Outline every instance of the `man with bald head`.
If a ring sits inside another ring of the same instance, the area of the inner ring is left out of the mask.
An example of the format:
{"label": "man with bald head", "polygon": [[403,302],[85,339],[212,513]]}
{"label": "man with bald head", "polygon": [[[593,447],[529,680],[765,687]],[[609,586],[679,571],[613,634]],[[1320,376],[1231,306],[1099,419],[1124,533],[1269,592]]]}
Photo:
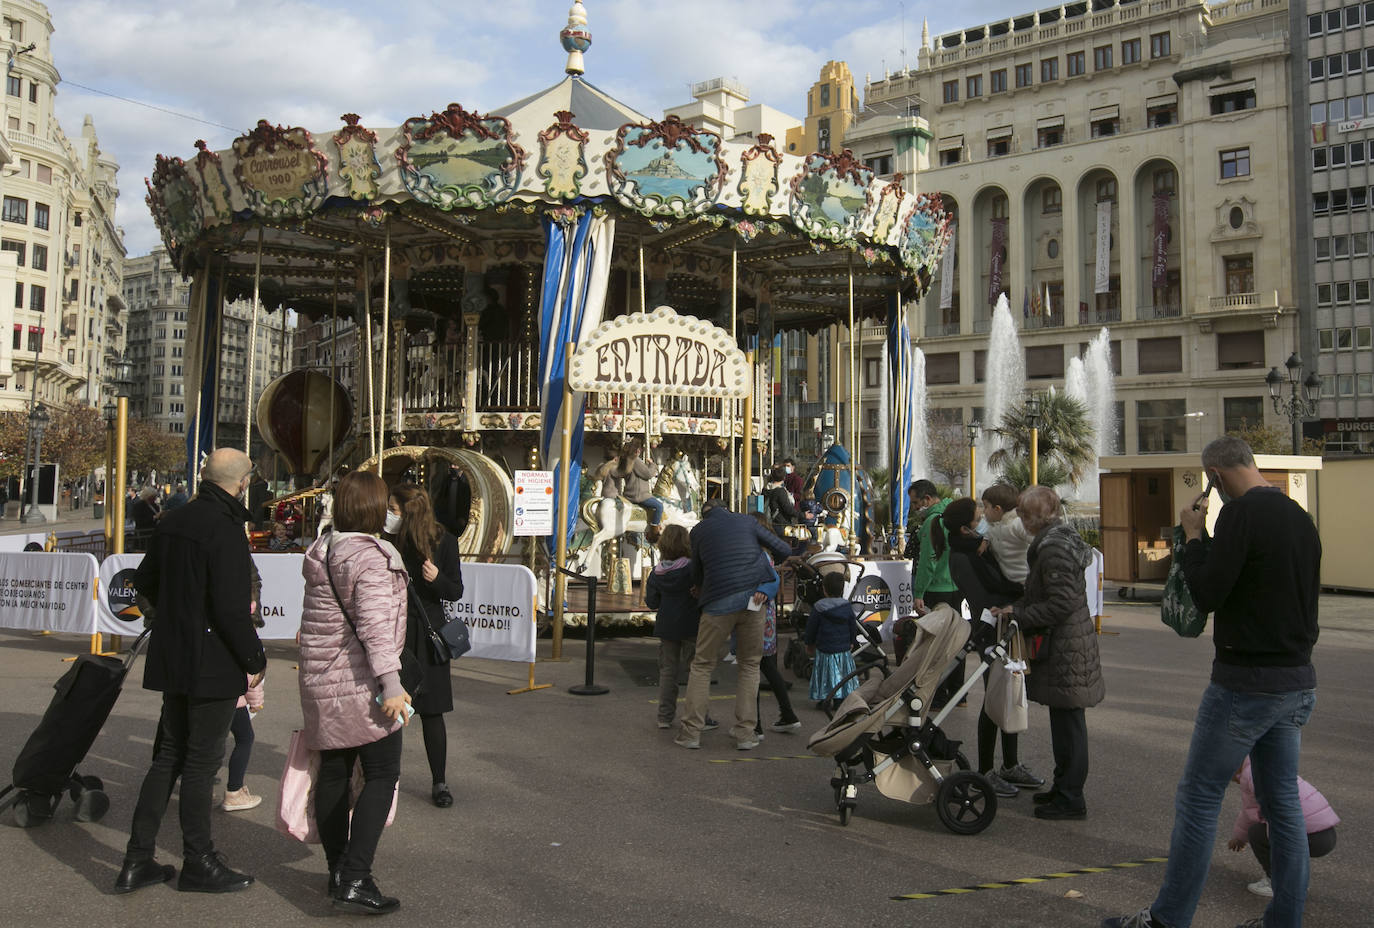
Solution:
{"label": "man with bald head", "polygon": [[1009,608],[991,610],[996,614],[1010,614],[1027,635],[1044,635],[1044,642],[1026,677],[1028,698],[1048,707],[1055,767],[1052,788],[1034,796],[1036,817],[1050,819],[1081,819],[1087,815],[1083,791],[1088,771],[1088,748],[1085,709],[1099,704],[1105,696],[1096,631],[1086,599],[1085,570],[1092,559],[1091,550],[1074,529],[1060,519],[1061,500],[1052,488],[1036,486],[1021,493],[1016,508],[1027,531],[1034,536],[1027,555],[1029,569],[1023,597]]}
{"label": "man with bald head", "polygon": [[212,782],[223,758],[225,743],[238,698],[245,694],[249,675],[262,676],[266,659],[250,613],[251,558],[244,526],[250,515],[240,500],[251,479],[252,463],[246,454],[222,447],[207,456],[196,498],[161,519],[133,581],[137,591],[155,606],[145,665],[144,688],[163,692],[163,703],[151,767],[144,779],[134,814],[124,862],[115,884],[115,893],[125,893],[170,880],[177,871],[154,860],[157,834],[176,779],[181,778],[180,809],[184,861],[177,887],[180,891],[225,892],[246,888],[254,878],[231,871],[211,841]]}

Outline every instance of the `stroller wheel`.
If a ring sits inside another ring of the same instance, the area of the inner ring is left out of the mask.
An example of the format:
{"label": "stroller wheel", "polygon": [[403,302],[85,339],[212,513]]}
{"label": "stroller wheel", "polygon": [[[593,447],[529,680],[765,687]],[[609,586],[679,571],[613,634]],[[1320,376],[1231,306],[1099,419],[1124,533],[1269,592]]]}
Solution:
{"label": "stroller wheel", "polygon": [[851,782],[847,775],[831,778],[831,784],[833,789],[836,808],[839,816],[841,826],[847,826],[850,820],[852,812],[856,805],[857,786]]}
{"label": "stroller wheel", "polygon": [[36,827],[51,819],[55,803],[51,797],[26,791],[22,793],[14,808],[15,823],[21,828]]}
{"label": "stroller wheel", "polygon": [[110,800],[107,793],[100,789],[87,789],[77,798],[74,819],[79,822],[98,822],[110,808]]}
{"label": "stroller wheel", "polygon": [[997,809],[997,798],[991,786],[983,776],[968,770],[958,770],[941,781],[936,798],[937,814],[942,822],[951,832],[964,835],[977,834],[986,828],[995,817]]}
{"label": "stroller wheel", "polygon": [[839,819],[841,826],[847,826],[850,822],[853,806],[848,803],[842,803],[839,808]]}

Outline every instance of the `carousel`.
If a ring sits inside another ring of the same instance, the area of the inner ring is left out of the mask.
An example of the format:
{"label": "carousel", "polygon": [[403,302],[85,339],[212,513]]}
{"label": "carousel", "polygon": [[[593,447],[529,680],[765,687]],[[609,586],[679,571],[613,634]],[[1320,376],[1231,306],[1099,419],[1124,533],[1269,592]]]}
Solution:
{"label": "carousel", "polygon": [[[328,482],[346,468],[376,469],[389,480],[462,481],[464,558],[521,558],[561,581],[560,565],[598,573],[601,558],[585,549],[634,530],[639,514],[603,504],[591,472],[637,436],[660,475],[657,490],[673,517],[690,521],[706,493],[723,494],[739,509],[767,456],[772,412],[771,347],[779,330],[856,326],[865,318],[883,319],[906,343],[905,305],[923,293],[950,233],[938,196],[912,194],[899,176],[886,183],[848,153],[787,154],[768,135],[728,140],[670,117],[658,121],[600,91],[582,75],[591,37],[582,3],[576,2],[559,37],[567,56],[564,79],[541,92],[482,114],[455,102],[411,117],[397,127],[370,127],[346,113],[337,128],[313,131],[264,119],[222,152],[198,142],[190,158],[158,155],[146,197],[172,259],[193,284],[187,340],[188,447],[193,467],[215,443],[216,349],[226,301],[251,300],[254,314],[292,310],[327,333],[306,348],[307,365],[273,384],[258,407],[259,430],[274,448],[290,450],[299,498],[327,511]],[[865,478],[856,467],[857,410],[849,403],[848,442],[811,468],[839,534],[857,546]],[[519,550],[511,475],[524,468],[557,472],[555,536]],[[562,588],[547,597],[557,636],[566,620]]]}

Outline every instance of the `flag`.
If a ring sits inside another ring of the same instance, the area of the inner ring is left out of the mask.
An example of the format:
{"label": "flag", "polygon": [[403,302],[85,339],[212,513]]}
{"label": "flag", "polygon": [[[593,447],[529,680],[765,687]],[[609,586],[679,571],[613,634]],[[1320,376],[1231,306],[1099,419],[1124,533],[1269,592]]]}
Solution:
{"label": "flag", "polygon": [[1031,310],[1030,290],[1029,288],[1024,292],[1023,303],[1023,318],[1029,318]]}
{"label": "flag", "polygon": [[989,283],[987,303],[994,306],[1003,290],[1003,278],[1007,224],[1007,219],[1003,218],[992,218],[989,266]]}
{"label": "flag", "polygon": [[1326,141],[1326,122],[1311,125],[1313,144],[1324,144]]}
{"label": "flag", "polygon": [[1047,282],[1044,286],[1044,296],[1041,308],[1041,313],[1046,316],[1052,315],[1052,308],[1050,292]]}
{"label": "flag", "polygon": [[190,307],[186,337],[185,394],[192,399],[188,411],[186,434],[187,471],[188,485],[194,488],[197,484],[201,459],[214,448],[216,415],[216,382],[218,367],[219,323],[222,299],[218,277],[201,268],[193,280],[189,303]]}
{"label": "flag", "polygon": [[893,432],[890,490],[892,523],[901,528],[906,527],[909,501],[906,489],[925,472],[925,423],[920,418],[920,411],[924,404],[919,393],[925,389],[924,370],[917,370],[917,349],[913,348],[905,314],[898,294],[888,296],[888,356],[892,396],[890,406],[892,420],[889,426]]}
{"label": "flag", "polygon": [[[546,249],[540,304],[541,453],[546,470],[561,469],[561,422],[565,380],[568,367],[567,344],[582,342],[602,320],[616,220],[608,216],[596,217],[588,210],[568,225],[548,216],[544,218]],[[569,540],[576,525],[582,461],[584,396],[580,393],[572,393],[573,427],[570,444],[568,521],[562,528]],[[559,481],[555,481],[555,513],[558,507]],[[551,550],[556,545],[557,533],[549,539]]]}

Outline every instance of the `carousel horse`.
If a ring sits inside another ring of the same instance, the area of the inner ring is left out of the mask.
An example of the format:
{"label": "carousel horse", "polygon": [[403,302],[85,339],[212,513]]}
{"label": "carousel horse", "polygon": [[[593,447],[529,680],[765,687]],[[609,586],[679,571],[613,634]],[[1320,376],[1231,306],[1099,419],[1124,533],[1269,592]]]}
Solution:
{"label": "carousel horse", "polygon": [[850,484],[849,452],[838,444],[830,447],[808,477],[806,488],[824,508],[818,522],[818,539],[823,550],[832,551],[849,544],[851,534],[857,542],[858,551],[850,551],[851,555],[872,552],[873,532],[876,521],[871,507],[875,495],[871,480],[864,468],[856,468],[857,493],[852,492]]}
{"label": "carousel horse", "polygon": [[[596,496],[583,501],[580,507],[581,520],[591,529],[592,536],[585,548],[575,554],[573,563],[578,571],[585,573],[589,568],[599,577],[601,548],[606,542],[631,532],[639,534],[638,552],[653,560],[654,548],[643,539],[649,523],[645,509],[622,499]],[[700,483],[685,454],[680,453],[661,469],[653,488],[653,495],[664,503],[664,514],[661,524],[678,524],[690,529],[699,519],[697,512],[700,502]]]}

